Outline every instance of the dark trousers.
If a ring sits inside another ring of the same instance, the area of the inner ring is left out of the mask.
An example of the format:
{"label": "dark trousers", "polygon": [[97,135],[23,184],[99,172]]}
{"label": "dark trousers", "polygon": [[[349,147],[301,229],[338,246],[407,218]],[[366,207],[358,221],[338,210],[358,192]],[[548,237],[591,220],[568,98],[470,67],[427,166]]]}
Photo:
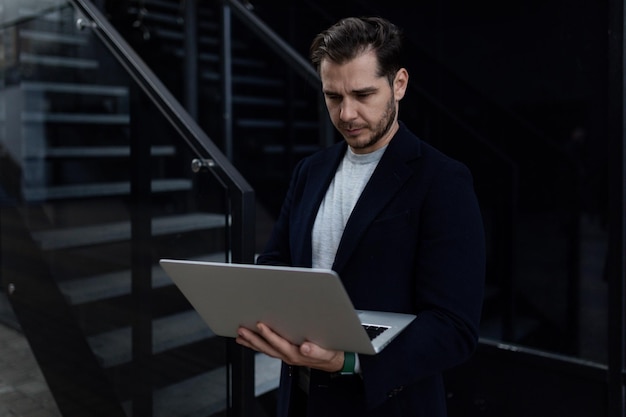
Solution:
{"label": "dark trousers", "polygon": [[360,376],[357,375],[353,376],[340,376],[330,379],[329,384],[310,391],[314,394],[311,396],[299,387],[293,389],[290,401],[289,417],[332,417],[361,416],[365,415],[363,383]]}

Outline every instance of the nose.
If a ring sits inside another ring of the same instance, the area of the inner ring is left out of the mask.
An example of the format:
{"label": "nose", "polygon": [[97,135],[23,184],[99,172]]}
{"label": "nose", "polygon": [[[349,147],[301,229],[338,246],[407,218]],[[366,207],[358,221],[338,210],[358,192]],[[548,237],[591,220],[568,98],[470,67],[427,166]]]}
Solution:
{"label": "nose", "polygon": [[355,119],[357,114],[356,107],[351,99],[344,99],[341,104],[340,113],[340,119],[343,121],[349,121]]}

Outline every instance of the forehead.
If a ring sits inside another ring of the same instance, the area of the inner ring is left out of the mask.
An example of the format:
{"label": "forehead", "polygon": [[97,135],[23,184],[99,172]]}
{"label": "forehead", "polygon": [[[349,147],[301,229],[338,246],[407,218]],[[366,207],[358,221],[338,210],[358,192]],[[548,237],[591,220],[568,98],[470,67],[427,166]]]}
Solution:
{"label": "forehead", "polygon": [[375,86],[382,82],[386,83],[386,79],[378,75],[378,64],[376,56],[372,50],[359,55],[353,59],[340,64],[327,59],[322,60],[320,64],[320,76],[324,91],[352,90],[371,86]]}

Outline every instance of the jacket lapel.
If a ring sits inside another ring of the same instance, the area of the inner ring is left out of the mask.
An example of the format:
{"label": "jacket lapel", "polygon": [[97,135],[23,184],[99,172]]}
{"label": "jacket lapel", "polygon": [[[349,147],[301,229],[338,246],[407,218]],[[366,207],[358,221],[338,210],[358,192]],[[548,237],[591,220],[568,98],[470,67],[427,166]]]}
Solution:
{"label": "jacket lapel", "polygon": [[342,270],[369,226],[408,179],[413,175],[413,171],[407,164],[407,162],[420,156],[419,141],[401,124],[401,128],[389,144],[370,180],[367,184],[356,204],[344,230],[340,244],[334,262],[333,269],[341,275]]}

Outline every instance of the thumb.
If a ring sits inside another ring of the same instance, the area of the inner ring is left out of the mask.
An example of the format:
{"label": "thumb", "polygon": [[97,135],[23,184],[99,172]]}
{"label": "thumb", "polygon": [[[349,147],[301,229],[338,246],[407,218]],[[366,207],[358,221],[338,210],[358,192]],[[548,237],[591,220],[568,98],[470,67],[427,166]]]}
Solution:
{"label": "thumb", "polygon": [[300,353],[303,355],[308,357],[311,356],[311,355],[313,351],[313,346],[310,344],[312,343],[304,342],[300,347]]}

